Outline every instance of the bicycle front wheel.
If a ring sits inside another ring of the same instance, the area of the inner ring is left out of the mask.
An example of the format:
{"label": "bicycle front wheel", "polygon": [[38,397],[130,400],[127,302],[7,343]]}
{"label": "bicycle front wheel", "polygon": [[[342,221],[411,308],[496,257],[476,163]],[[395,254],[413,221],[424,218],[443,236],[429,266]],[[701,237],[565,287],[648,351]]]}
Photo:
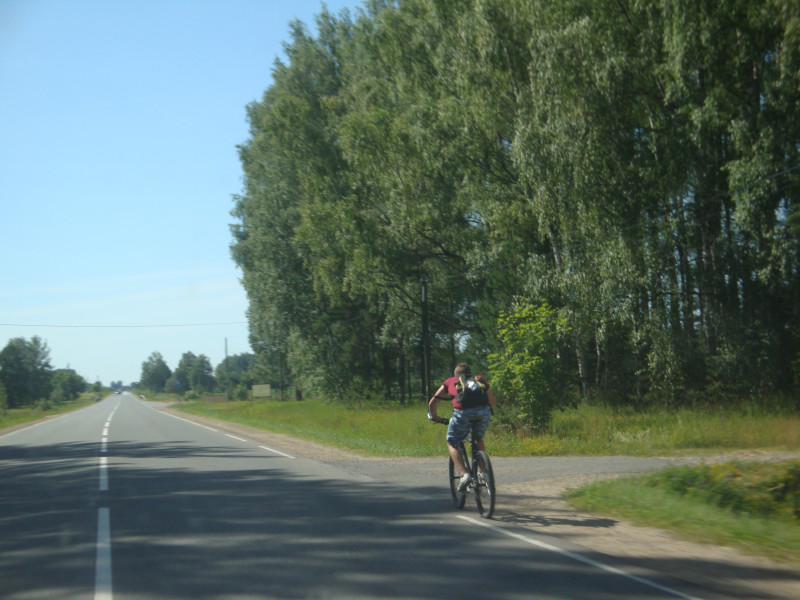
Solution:
{"label": "bicycle front wheel", "polygon": [[488,519],[492,516],[495,506],[495,482],[491,462],[488,455],[485,451],[477,451],[473,461],[473,472],[476,478],[476,482],[474,488],[477,507],[481,517]]}
{"label": "bicycle front wheel", "polygon": [[458,493],[458,489],[460,481],[460,478],[451,457],[449,460],[449,465],[448,469],[449,473],[450,488],[452,500],[455,508],[460,509],[464,507],[466,499],[466,493]]}

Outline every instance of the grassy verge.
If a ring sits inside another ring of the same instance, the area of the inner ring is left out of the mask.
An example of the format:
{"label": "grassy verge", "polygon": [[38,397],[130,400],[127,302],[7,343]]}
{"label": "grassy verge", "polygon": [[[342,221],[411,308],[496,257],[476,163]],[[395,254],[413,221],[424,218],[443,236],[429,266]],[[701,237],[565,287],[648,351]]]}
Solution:
{"label": "grassy verge", "polygon": [[668,529],[685,539],[734,547],[748,553],[800,564],[800,460],[781,463],[729,463],[670,469],[639,477],[598,482],[567,493],[569,502],[580,510],[629,520],[637,524]]}
{"label": "grassy verge", "polygon": [[[796,450],[800,448],[800,416],[752,409],[735,410],[731,409],[624,411],[595,406],[584,406],[555,414],[550,432],[542,435],[526,435],[493,425],[487,436],[487,444],[494,456],[622,455],[645,456],[708,453],[750,449]],[[444,429],[427,422],[425,406],[397,407],[368,406],[355,408],[314,400],[299,402],[253,401],[212,403],[201,401],[181,404],[182,410],[309,439],[369,454],[391,456],[437,456],[441,454]]]}
{"label": "grassy verge", "polygon": [[93,392],[86,392],[73,401],[61,404],[40,404],[35,406],[29,407],[9,409],[4,413],[0,413],[0,430],[35,421],[48,416],[56,415],[72,411],[83,407],[93,403],[93,399],[97,394]]}
{"label": "grassy verge", "polygon": [[442,456],[445,427],[434,425],[427,420],[424,410],[418,407],[385,409],[377,407],[361,408],[347,408],[340,405],[311,400],[299,402],[253,402],[249,401],[216,403],[194,402],[180,405],[180,409],[191,413],[225,420],[257,428],[291,435],[371,455],[390,456]]}
{"label": "grassy verge", "polygon": [[795,411],[744,403],[741,407],[701,407],[694,409],[654,409],[639,411],[584,405],[577,408],[556,413],[552,423],[552,436],[567,453],[644,455],[713,453],[754,448],[792,450],[800,449],[800,415]]}

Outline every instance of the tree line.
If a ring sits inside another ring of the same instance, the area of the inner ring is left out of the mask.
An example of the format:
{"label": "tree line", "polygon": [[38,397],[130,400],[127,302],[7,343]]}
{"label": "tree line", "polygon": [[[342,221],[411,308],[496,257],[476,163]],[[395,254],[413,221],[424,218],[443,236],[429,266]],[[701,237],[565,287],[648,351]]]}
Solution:
{"label": "tree line", "polygon": [[508,402],[521,404],[532,386],[547,394],[529,401],[555,407],[584,399],[638,406],[776,395],[796,399],[800,376],[800,1],[794,0],[733,0],[708,4],[685,0],[369,0],[354,14],[321,12],[315,36],[301,22],[292,22],[284,59],[276,61],[262,99],[247,106],[250,135],[239,148],[245,187],[235,201],[232,250],[248,296],[251,344],[258,357],[268,357],[305,390],[344,400],[377,395],[399,400],[424,397],[462,359],[491,370]]}
{"label": "tree line", "polygon": [[[74,400],[90,387],[84,378],[71,369],[53,369],[50,360],[50,351],[47,343],[37,336],[33,336],[30,340],[20,337],[9,340],[6,345],[0,352],[0,413],[10,409],[38,405],[46,407],[53,403],[58,404]],[[99,383],[92,387],[99,391]]]}
{"label": "tree line", "polygon": [[[132,387],[156,393],[168,392],[199,397],[214,392],[227,393],[230,398],[243,399],[249,398],[249,391],[254,383],[268,383],[278,390],[287,387],[290,381],[281,382],[278,370],[268,361],[259,364],[254,354],[245,353],[227,357],[213,370],[207,356],[184,352],[174,372],[159,352],[153,352],[142,365],[140,382],[131,383]],[[71,369],[54,369],[51,363],[49,346],[39,337],[11,339],[0,352],[0,413],[10,409],[32,406],[46,407],[74,400],[82,393],[90,389],[99,394],[103,391],[101,383],[96,382],[90,386],[84,378]],[[122,381],[111,381],[110,390],[121,390],[124,386]]]}
{"label": "tree line", "polygon": [[202,354],[197,355],[190,351],[182,354],[180,361],[173,372],[160,352],[154,352],[142,363],[140,380],[133,386],[154,393],[175,393],[183,396],[198,397],[212,393],[223,393],[232,399],[247,399],[253,383],[279,383],[270,378],[270,368],[257,363],[255,355],[248,353],[239,354],[227,357],[214,370],[208,357]]}

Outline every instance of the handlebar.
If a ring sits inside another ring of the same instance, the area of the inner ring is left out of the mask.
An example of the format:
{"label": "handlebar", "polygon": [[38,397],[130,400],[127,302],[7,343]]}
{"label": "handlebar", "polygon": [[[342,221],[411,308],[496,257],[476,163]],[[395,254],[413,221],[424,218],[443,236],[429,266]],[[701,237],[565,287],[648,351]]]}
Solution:
{"label": "handlebar", "polygon": [[436,423],[444,425],[448,425],[450,420],[450,419],[439,418],[438,420],[434,420],[434,419],[429,411],[428,414],[428,419],[433,422]]}

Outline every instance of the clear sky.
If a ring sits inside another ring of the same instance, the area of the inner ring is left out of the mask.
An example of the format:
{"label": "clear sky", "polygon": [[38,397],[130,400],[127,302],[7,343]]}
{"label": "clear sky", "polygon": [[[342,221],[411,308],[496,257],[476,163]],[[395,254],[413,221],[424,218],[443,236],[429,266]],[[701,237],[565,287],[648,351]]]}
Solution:
{"label": "clear sky", "polygon": [[[40,336],[48,344],[54,368],[71,367],[89,381],[137,381],[145,360],[157,350],[174,370],[184,351],[207,355],[214,367],[224,359],[226,337],[229,355],[250,352],[246,319],[247,300],[239,279],[241,274],[230,257],[233,196],[242,192],[242,172],[235,147],[249,137],[244,108],[270,86],[273,61],[282,57],[291,19],[300,19],[315,33],[315,17],[323,8],[319,0],[0,0],[0,350],[11,338]],[[362,6],[360,0],[329,0],[324,4],[333,13]]]}

